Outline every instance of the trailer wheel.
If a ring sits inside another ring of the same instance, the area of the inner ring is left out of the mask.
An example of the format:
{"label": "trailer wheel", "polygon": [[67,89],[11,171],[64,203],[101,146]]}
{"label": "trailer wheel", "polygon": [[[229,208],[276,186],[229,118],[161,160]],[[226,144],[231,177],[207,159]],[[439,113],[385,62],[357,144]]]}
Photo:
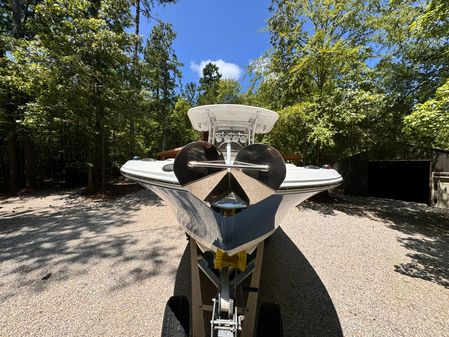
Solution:
{"label": "trailer wheel", "polygon": [[172,296],[168,301],[166,305],[164,314],[161,337],[189,337],[189,304],[188,300],[186,296]]}
{"label": "trailer wheel", "polygon": [[263,302],[259,309],[257,328],[257,337],[282,337],[283,335],[282,315],[281,314],[280,306],[278,304]]}

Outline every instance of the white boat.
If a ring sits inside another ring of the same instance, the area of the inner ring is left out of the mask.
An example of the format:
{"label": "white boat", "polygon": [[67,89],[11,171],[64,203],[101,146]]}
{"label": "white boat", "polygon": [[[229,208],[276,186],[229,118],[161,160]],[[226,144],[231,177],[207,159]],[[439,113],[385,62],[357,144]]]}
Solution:
{"label": "white boat", "polygon": [[[211,336],[218,330],[222,336],[236,336],[243,326],[230,300],[230,270],[239,270],[248,275],[254,272],[257,262],[247,269],[246,257],[256,249],[263,252],[263,241],[275,231],[291,208],[314,195],[337,186],[342,182],[342,177],[334,169],[311,167],[300,167],[290,164],[285,164],[283,158],[277,150],[267,145],[255,143],[256,135],[270,132],[278,118],[277,112],[262,108],[242,105],[221,104],[195,107],[187,112],[194,130],[208,133],[208,141],[199,141],[188,144],[178,153],[175,159],[159,160],[130,160],[122,166],[121,171],[124,176],[141,184],[169,203],[175,211],[179,222],[191,240],[203,252],[212,252],[214,257],[214,268],[205,262],[200,267],[219,290],[211,322]],[[203,316],[193,313],[195,336],[200,336],[201,323],[196,322]],[[245,318],[248,336],[252,333],[250,319]],[[235,287],[245,278],[234,276]],[[193,274],[198,266],[194,263],[192,267],[192,288],[194,284]],[[219,315],[228,310],[226,319]],[[247,306],[245,310],[256,310]],[[232,330],[232,335],[224,332]],[[219,270],[219,277],[214,269]],[[227,259],[227,264],[221,264]]]}
{"label": "white boat", "polygon": [[122,174],[151,190],[174,207],[178,220],[184,228],[187,234],[195,239],[203,250],[221,250],[231,255],[243,251],[250,252],[280,225],[287,211],[315,194],[339,185],[343,178],[333,169],[298,167],[292,164],[285,164],[280,154],[273,148],[260,144],[254,144],[255,135],[270,132],[278,118],[277,113],[266,109],[249,106],[228,104],[199,106],[189,110],[188,115],[194,129],[209,133],[209,142],[195,142],[186,146],[176,158],[161,161],[151,160],[131,160],[121,167]]}

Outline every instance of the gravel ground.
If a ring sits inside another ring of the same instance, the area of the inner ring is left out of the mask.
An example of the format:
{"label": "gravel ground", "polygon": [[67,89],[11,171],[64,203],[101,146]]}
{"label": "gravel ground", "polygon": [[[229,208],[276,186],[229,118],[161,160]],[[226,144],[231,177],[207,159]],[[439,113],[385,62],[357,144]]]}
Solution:
{"label": "gravel ground", "polygon": [[[5,199],[0,201],[0,336],[159,336],[165,302],[173,294],[189,294],[189,257],[185,237],[172,212],[167,206],[148,191],[139,191],[112,200],[96,201],[84,198],[73,192]],[[449,213],[417,204],[387,200],[350,198],[345,197],[322,203],[308,202],[290,212],[283,226],[271,237],[266,246],[262,276],[260,299],[279,303],[283,310],[285,336],[449,336]]]}

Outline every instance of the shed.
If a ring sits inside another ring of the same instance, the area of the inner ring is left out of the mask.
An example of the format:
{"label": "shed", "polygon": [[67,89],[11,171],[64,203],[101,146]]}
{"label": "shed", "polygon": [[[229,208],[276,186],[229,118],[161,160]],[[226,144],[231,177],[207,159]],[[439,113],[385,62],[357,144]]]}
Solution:
{"label": "shed", "polygon": [[401,144],[387,150],[381,149],[367,151],[339,160],[334,166],[344,178],[343,189],[346,194],[361,196],[370,196],[425,203],[433,206],[449,208],[449,188],[446,181],[449,175],[449,150],[423,148],[408,144]]}

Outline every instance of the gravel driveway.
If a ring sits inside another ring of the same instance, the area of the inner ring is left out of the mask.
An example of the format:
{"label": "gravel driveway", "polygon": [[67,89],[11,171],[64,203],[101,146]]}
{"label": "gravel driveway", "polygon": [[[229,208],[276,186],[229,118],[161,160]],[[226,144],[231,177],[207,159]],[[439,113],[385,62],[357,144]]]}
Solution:
{"label": "gravel driveway", "polygon": [[[0,200],[0,336],[159,336],[165,302],[173,294],[189,294],[189,258],[186,239],[171,210],[149,191],[138,191],[113,200],[95,201],[81,197],[75,191]],[[290,212],[283,226],[274,234],[266,245],[260,299],[279,303],[283,310],[285,336],[449,336],[449,213],[418,204],[378,199],[341,198],[325,203],[308,202]]]}

